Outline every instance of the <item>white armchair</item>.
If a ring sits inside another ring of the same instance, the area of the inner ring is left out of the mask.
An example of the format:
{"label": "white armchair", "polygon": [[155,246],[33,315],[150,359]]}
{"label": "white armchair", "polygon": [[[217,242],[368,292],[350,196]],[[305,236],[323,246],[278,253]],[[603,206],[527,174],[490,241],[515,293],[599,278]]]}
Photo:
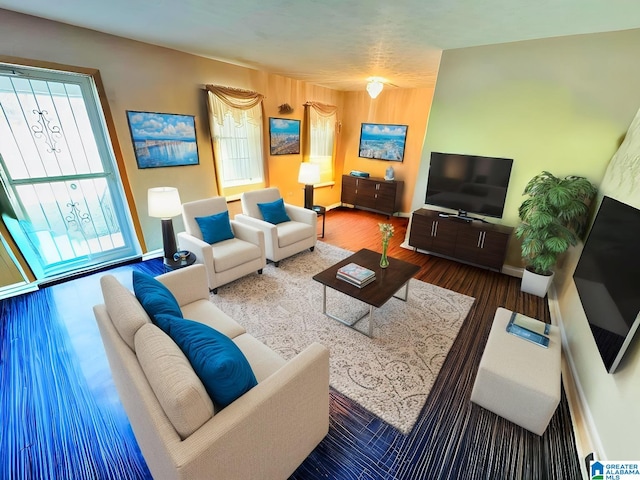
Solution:
{"label": "white armchair", "polygon": [[265,221],[257,204],[273,202],[281,198],[278,188],[267,188],[250,192],[246,192],[241,195],[242,213],[235,216],[235,220],[242,223],[259,229],[264,232],[265,241],[266,257],[278,267],[281,260],[307,249],[314,250],[317,238],[316,228],[317,222],[317,215],[315,211],[284,203],[285,210],[291,221],[275,224]]}
{"label": "white armchair", "polygon": [[195,218],[209,216],[227,211],[227,203],[225,197],[215,197],[186,203],[182,204],[182,215],[186,231],[178,234],[180,248],[193,252],[197,257],[196,263],[204,264],[207,272],[209,288],[213,293],[217,293],[218,287],[256,271],[261,274],[266,262],[264,235],[262,231],[245,224],[230,220],[231,229],[235,238],[217,242],[212,245],[203,240],[203,234]]}

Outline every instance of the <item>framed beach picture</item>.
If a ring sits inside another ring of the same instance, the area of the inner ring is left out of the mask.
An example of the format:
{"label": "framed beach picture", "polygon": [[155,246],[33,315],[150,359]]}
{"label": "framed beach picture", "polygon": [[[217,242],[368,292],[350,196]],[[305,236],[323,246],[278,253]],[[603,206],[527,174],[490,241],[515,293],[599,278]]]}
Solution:
{"label": "framed beach picture", "polygon": [[191,115],[186,115],[132,111],[126,111],[137,163],[139,169],[176,166],[195,165],[199,164],[195,127],[195,117]]}
{"label": "framed beach picture", "polygon": [[407,131],[407,125],[362,123],[358,157],[391,161],[402,162],[404,155]]}
{"label": "framed beach picture", "polygon": [[301,120],[295,120],[276,118],[269,118],[270,150],[270,155],[277,155],[300,154],[300,130]]}

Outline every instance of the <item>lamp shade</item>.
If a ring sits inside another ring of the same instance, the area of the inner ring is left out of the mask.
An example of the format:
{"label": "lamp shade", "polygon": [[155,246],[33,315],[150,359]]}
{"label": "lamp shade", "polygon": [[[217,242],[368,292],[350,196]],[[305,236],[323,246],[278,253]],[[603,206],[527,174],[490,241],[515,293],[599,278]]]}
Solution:
{"label": "lamp shade", "polygon": [[383,83],[377,80],[372,80],[367,84],[366,89],[372,99],[374,99],[380,94],[383,89]]}
{"label": "lamp shade", "polygon": [[306,162],[302,163],[301,162],[298,179],[298,182],[309,185],[320,183],[320,166],[317,164]]}
{"label": "lamp shade", "polygon": [[181,203],[179,193],[176,187],[156,187],[148,189],[148,213],[150,217],[165,219],[171,218],[181,214]]}

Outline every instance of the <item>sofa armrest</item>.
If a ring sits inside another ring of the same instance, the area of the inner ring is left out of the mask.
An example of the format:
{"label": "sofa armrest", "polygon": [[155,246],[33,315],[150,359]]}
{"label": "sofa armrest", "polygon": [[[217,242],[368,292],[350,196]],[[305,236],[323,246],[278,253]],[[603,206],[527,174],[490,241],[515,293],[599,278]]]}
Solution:
{"label": "sofa armrest", "polygon": [[315,211],[311,210],[301,207],[289,204],[285,204],[285,209],[289,217],[293,220],[299,222],[308,224],[315,227],[317,223],[317,214]]}
{"label": "sofa armrest", "polygon": [[217,414],[189,437],[175,447],[175,452],[181,478],[255,478],[259,476],[264,479],[287,478],[309,454],[328,432],[329,422],[329,351],[323,346],[315,342],[288,362],[276,372]]}
{"label": "sofa armrest", "polygon": [[229,220],[235,237],[256,245],[260,247],[263,252],[264,250],[265,236],[264,231],[257,228],[241,222],[234,220]]}
{"label": "sofa armrest", "polygon": [[213,264],[213,255],[211,245],[203,240],[184,232],[180,232],[178,235],[178,243],[181,249],[190,251],[196,255],[198,263]]}
{"label": "sofa armrest", "polygon": [[273,253],[278,245],[277,229],[276,225],[270,223],[263,220],[254,218],[244,214],[236,214],[233,220],[260,230],[264,233],[265,247],[266,251]]}
{"label": "sofa armrest", "polygon": [[157,279],[161,282],[172,292],[180,306],[192,303],[196,301],[204,299],[209,300],[209,294],[207,274],[204,265],[200,264],[197,264],[175,270],[158,276]]}

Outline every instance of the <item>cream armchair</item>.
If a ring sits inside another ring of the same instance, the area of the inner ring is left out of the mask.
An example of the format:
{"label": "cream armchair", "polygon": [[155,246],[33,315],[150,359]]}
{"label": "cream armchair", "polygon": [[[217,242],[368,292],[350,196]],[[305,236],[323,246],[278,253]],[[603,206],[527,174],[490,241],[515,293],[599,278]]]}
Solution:
{"label": "cream armchair", "polygon": [[178,233],[179,248],[191,251],[196,255],[196,263],[204,264],[207,272],[209,288],[213,293],[217,293],[218,287],[256,271],[260,274],[266,263],[264,235],[262,231],[245,224],[230,220],[231,228],[234,238],[217,242],[212,245],[204,241],[202,232],[195,217],[205,217],[227,211],[227,205],[225,197],[214,197],[186,203],[182,204],[182,214],[186,232]]}
{"label": "cream armchair", "polygon": [[317,238],[316,228],[317,222],[317,215],[315,211],[292,205],[284,204],[286,213],[290,220],[279,224],[273,224],[265,221],[258,206],[259,203],[266,203],[273,202],[281,198],[278,188],[267,188],[250,192],[246,192],[241,195],[242,213],[235,216],[235,220],[249,226],[260,229],[264,234],[265,240],[266,258],[274,263],[277,268],[281,260],[307,249],[314,250]]}

